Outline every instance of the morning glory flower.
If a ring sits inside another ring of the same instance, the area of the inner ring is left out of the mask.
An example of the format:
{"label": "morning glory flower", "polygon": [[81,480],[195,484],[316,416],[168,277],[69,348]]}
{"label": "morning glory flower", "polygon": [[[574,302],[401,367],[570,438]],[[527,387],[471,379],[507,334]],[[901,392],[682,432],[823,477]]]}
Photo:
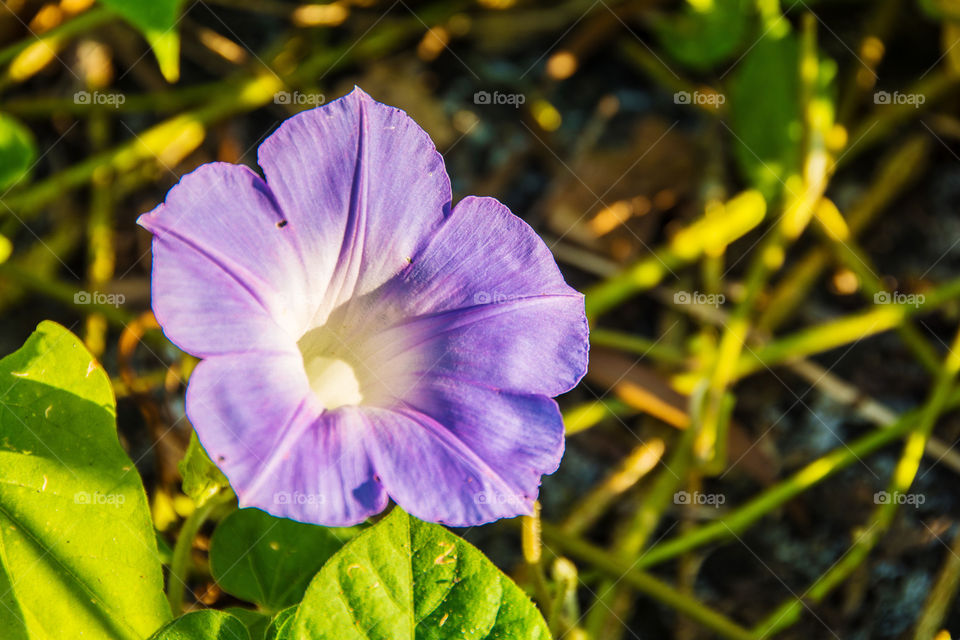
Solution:
{"label": "morning glory flower", "polygon": [[159,206],[138,221],[153,234],[152,310],[170,341],[201,360],[189,380],[185,409],[203,446],[231,482],[241,504],[300,521],[334,526],[355,524],[384,509],[390,498],[417,518],[461,527],[531,512],[542,476],[556,471],[564,448],[564,428],[554,397],[573,388],[586,371],[588,341],[583,296],[566,284],[547,247],[532,229],[492,197],[467,197],[451,208],[451,186],[441,157],[427,134],[402,111],[376,102],[358,88],[338,101],[290,117],[259,147],[258,162],[266,178],[244,166],[209,162],[182,178]]}

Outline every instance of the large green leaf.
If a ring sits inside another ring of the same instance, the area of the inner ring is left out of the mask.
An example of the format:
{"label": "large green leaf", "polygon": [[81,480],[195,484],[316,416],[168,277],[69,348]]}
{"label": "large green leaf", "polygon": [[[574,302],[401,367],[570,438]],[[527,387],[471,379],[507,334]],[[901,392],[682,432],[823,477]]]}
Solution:
{"label": "large green leaf", "polygon": [[244,623],[236,617],[224,611],[210,610],[202,610],[189,613],[176,619],[153,635],[149,640],[250,640],[250,636]]}
{"label": "large green leaf", "polygon": [[551,637],[542,616],[524,592],[473,546],[438,525],[424,523],[395,508],[387,517],[349,543],[328,562],[310,585],[297,613],[291,634],[282,637],[300,640],[441,640],[446,639],[469,640],[495,639],[512,640],[545,640]]}
{"label": "large green leaf", "polygon": [[0,594],[0,627],[4,640],[101,640],[142,640],[170,618],[154,533],[144,490],[136,470],[117,440],[115,421],[115,401],[108,376],[75,336],[58,324],[43,321],[21,349],[0,361]]}
{"label": "large green leaf", "polygon": [[351,530],[327,528],[274,517],[258,509],[248,508],[234,511],[217,526],[211,539],[210,556],[211,572],[218,583],[226,592],[275,612],[300,601],[309,583],[323,565],[354,534]]}
{"label": "large green leaf", "polygon": [[18,120],[6,114],[0,113],[0,191],[5,191],[27,176],[36,158],[36,146],[31,132]]}
{"label": "large green leaf", "polygon": [[177,28],[182,0],[101,0],[105,5],[109,6],[144,34],[154,53],[163,74],[168,81],[175,82],[179,76],[179,57],[180,41]]}
{"label": "large green leaf", "polygon": [[696,2],[688,2],[681,13],[659,19],[654,24],[656,36],[661,45],[672,57],[685,65],[695,69],[706,69],[732,57],[744,40],[752,14],[752,3],[747,0],[700,0]]}
{"label": "large green leaf", "polygon": [[779,192],[784,181],[799,170],[802,130],[799,94],[799,54],[797,38],[791,33],[779,34],[770,32],[764,35],[738,64],[733,74],[728,93],[735,158],[750,185],[757,188],[770,200]]}

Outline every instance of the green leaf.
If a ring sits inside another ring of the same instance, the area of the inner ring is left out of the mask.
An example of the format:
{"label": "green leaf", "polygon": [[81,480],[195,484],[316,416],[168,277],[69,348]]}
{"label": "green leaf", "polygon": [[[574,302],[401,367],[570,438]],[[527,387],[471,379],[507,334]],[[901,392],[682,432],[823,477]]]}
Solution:
{"label": "green leaf", "polygon": [[297,613],[291,637],[300,640],[426,640],[460,639],[547,640],[550,636],[542,616],[524,592],[474,547],[438,525],[423,523],[395,507],[387,517],[349,543],[328,562],[310,585]]}
{"label": "green leaf", "polygon": [[77,640],[142,640],[171,617],[163,592],[163,577],[146,497],[137,471],[118,443],[114,395],[107,375],[75,335],[54,322],[43,322],[20,350],[0,361],[0,605],[0,626],[4,640]]}
{"label": "green leaf", "polygon": [[183,479],[182,486],[184,493],[192,499],[197,507],[204,505],[208,500],[221,491],[230,488],[228,480],[209,458],[197,438],[195,433],[191,433],[189,444],[184,457],[177,465]]}
{"label": "green leaf", "polygon": [[791,33],[780,36],[768,33],[762,37],[737,66],[733,74],[728,93],[734,156],[742,172],[750,185],[760,190],[770,202],[779,192],[785,179],[799,170],[802,129],[799,96],[799,55],[797,38]]}
{"label": "green leaf", "polygon": [[310,581],[327,561],[353,534],[352,530],[327,528],[274,517],[258,509],[248,508],[234,511],[217,526],[212,537],[210,549],[210,561],[211,573],[224,591],[244,600],[255,603],[271,611],[276,611],[300,601]]}
{"label": "green leaf", "polygon": [[5,191],[23,179],[28,175],[37,155],[36,146],[32,133],[17,119],[9,115],[0,113],[0,191]]}
{"label": "green leaf", "polygon": [[282,610],[274,616],[267,628],[263,636],[263,640],[282,640],[291,637],[295,617],[298,609],[298,605],[294,605]]}
{"label": "green leaf", "polygon": [[955,21],[960,20],[960,2],[957,0],[919,0],[919,5],[923,12],[930,18],[941,21]]}
{"label": "green leaf", "polygon": [[695,2],[688,2],[681,13],[654,21],[654,29],[659,42],[671,57],[691,68],[701,70],[708,69],[729,58],[738,51],[745,38],[750,20],[752,3],[747,0],[699,0]]}
{"label": "green leaf", "polygon": [[149,640],[250,640],[251,637],[242,621],[227,612],[215,610],[202,610],[185,614],[158,631]]}
{"label": "green leaf", "polygon": [[250,637],[255,640],[261,640],[264,636],[267,628],[271,621],[271,617],[267,614],[239,607],[229,607],[223,610],[239,619],[243,623],[247,630]]}
{"label": "green leaf", "polygon": [[179,58],[180,40],[177,28],[182,0],[100,0],[112,9],[143,33],[157,60],[161,71],[168,82],[175,82],[179,77]]}

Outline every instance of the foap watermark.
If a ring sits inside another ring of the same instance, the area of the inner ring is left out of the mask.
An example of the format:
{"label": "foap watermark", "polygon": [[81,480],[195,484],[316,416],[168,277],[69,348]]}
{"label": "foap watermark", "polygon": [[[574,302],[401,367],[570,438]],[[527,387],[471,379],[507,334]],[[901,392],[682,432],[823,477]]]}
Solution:
{"label": "foap watermark", "polygon": [[697,491],[691,492],[683,491],[679,491],[674,494],[674,503],[678,505],[701,505],[717,507],[724,504],[726,499],[724,494],[718,493],[705,493]]}
{"label": "foap watermark", "polygon": [[119,506],[125,503],[126,497],[122,494],[106,494],[98,492],[89,493],[85,491],[74,493],[74,503],[82,505],[106,505]]}
{"label": "foap watermark", "polygon": [[521,297],[515,294],[508,294],[500,292],[493,292],[481,291],[474,294],[473,301],[475,305],[495,304],[499,304],[512,301]]}
{"label": "foap watermark", "polygon": [[299,492],[289,492],[283,491],[281,492],[276,492],[273,497],[274,504],[279,505],[304,505],[325,504],[325,496],[320,494],[311,494]]}
{"label": "foap watermark", "polygon": [[126,96],[121,93],[96,91],[90,92],[82,90],[75,93],[73,99],[75,104],[82,105],[99,105],[110,106],[114,108],[119,108],[126,100]]}
{"label": "foap watermark", "polygon": [[714,108],[718,108],[726,102],[726,98],[724,94],[716,92],[707,92],[695,91],[691,92],[685,91],[674,92],[674,103],[681,105],[691,105],[710,106]]}
{"label": "foap watermark", "polygon": [[280,91],[274,94],[273,100],[275,104],[286,105],[308,105],[317,106],[325,103],[325,95],[321,93],[316,93],[295,91],[291,92],[285,91]]}
{"label": "foap watermark", "polygon": [[891,92],[883,91],[878,91],[874,93],[874,103],[878,105],[911,105],[916,108],[925,103],[926,99],[925,94],[915,93],[902,93],[898,91]]}
{"label": "foap watermark", "polygon": [[106,293],[95,291],[91,292],[87,291],[79,291],[74,294],[74,304],[81,305],[97,304],[98,305],[108,305],[118,307],[124,304],[125,298],[124,294]]}
{"label": "foap watermark", "polygon": [[725,303],[725,295],[721,294],[708,294],[697,291],[690,292],[688,291],[676,291],[673,297],[674,304],[681,305],[688,305],[692,304],[713,306],[718,307]]}
{"label": "foap watermark", "polygon": [[880,305],[894,304],[905,305],[910,305],[916,308],[924,304],[926,297],[922,294],[905,294],[897,291],[891,292],[881,291],[874,294],[874,303]]}
{"label": "foap watermark", "polygon": [[879,491],[874,494],[874,503],[878,505],[885,504],[911,505],[917,508],[925,502],[924,494],[908,494],[897,491],[892,493],[885,491]]}
{"label": "foap watermark", "polygon": [[485,491],[475,494],[475,500],[477,504],[498,504],[521,505],[528,505],[530,501],[520,496],[489,491]]}
{"label": "foap watermark", "polygon": [[474,93],[473,99],[475,105],[510,105],[516,108],[525,103],[526,99],[525,95],[521,93],[505,93],[497,91],[490,92],[481,90]]}

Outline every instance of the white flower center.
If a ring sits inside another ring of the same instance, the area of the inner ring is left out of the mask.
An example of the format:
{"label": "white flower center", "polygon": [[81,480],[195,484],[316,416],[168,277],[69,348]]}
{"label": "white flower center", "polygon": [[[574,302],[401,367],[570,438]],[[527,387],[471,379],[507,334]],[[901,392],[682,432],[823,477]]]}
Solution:
{"label": "white flower center", "polygon": [[323,318],[319,325],[307,330],[297,341],[310,389],[326,410],[352,405],[390,407],[405,396],[421,376],[413,373],[422,367],[423,353],[411,347],[422,341],[422,337],[399,329],[391,329],[390,316],[381,309],[369,306],[358,306],[352,309],[346,307]]}
{"label": "white flower center", "polygon": [[335,357],[317,356],[307,360],[305,355],[305,368],[311,389],[326,409],[330,410],[347,405],[360,405],[363,399],[358,378],[352,366],[344,360]]}

